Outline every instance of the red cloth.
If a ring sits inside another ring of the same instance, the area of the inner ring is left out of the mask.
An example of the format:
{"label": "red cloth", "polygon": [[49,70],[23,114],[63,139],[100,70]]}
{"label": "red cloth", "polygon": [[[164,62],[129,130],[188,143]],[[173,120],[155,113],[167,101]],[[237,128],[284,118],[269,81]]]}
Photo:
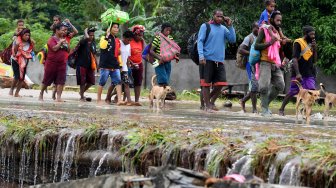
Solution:
{"label": "red cloth", "polygon": [[136,42],[135,40],[131,40],[130,42],[131,50],[131,55],[130,60],[134,63],[138,64],[142,63],[142,52],[144,48],[143,46],[143,42],[141,41]]}
{"label": "red cloth", "polygon": [[[119,38],[115,38],[115,56],[117,59],[118,61],[118,57],[120,54],[120,50],[121,46],[120,39]],[[119,62],[119,64],[122,64],[122,62]]]}
{"label": "red cloth", "polygon": [[64,69],[65,67],[68,55],[68,53],[66,50],[62,49],[58,49],[57,51],[53,51],[52,48],[57,45],[57,44],[59,40],[57,37],[53,36],[48,40],[47,46],[48,44],[48,53],[47,58],[45,64],[51,64],[64,65]]}
{"label": "red cloth", "polygon": [[[26,50],[24,50],[24,45],[22,40],[20,36],[19,35],[16,42],[17,44],[15,45],[18,45],[18,49],[17,52],[14,57],[15,57],[19,66],[20,74],[19,80],[24,80],[26,70],[25,69],[27,65],[27,59],[31,59],[32,58],[31,53],[34,46],[31,44],[29,44],[29,48]],[[13,48],[13,52],[12,52],[14,55],[14,45]]]}
{"label": "red cloth", "polygon": [[54,83],[57,85],[63,85],[65,84],[66,72],[66,63],[68,55],[68,52],[64,49],[58,49],[57,51],[53,51],[52,48],[58,44],[56,43],[60,40],[57,37],[53,36],[48,40],[47,46],[48,44],[48,53],[44,69],[44,77],[42,83],[48,86],[52,84],[50,83]]}

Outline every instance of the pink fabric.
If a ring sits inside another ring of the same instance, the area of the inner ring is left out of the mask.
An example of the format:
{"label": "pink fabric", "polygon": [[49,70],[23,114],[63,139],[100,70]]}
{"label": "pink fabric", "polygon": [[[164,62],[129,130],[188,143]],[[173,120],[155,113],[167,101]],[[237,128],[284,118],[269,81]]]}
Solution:
{"label": "pink fabric", "polygon": [[[279,50],[281,46],[279,41],[276,41],[275,43],[268,47],[268,58],[273,61],[274,61],[277,67],[280,67],[281,65],[281,61],[280,57]],[[270,42],[271,41],[271,37],[269,32],[267,28],[264,27],[265,38],[266,42]],[[273,35],[276,36],[278,35],[278,33],[274,33],[273,31]]]}
{"label": "pink fabric", "polygon": [[164,62],[168,62],[176,58],[178,57],[176,56],[180,53],[181,49],[178,45],[178,44],[161,33],[160,34],[161,43],[160,46],[160,55],[162,58]]}
{"label": "pink fabric", "polygon": [[256,80],[259,80],[260,73],[259,75],[260,72],[259,69],[260,71],[260,66],[258,62],[255,66],[256,70],[255,68],[255,76]]}
{"label": "pink fabric", "polygon": [[223,177],[224,180],[235,181],[240,183],[244,183],[246,179],[245,178],[243,175],[237,174],[233,174],[231,175],[227,175]]}

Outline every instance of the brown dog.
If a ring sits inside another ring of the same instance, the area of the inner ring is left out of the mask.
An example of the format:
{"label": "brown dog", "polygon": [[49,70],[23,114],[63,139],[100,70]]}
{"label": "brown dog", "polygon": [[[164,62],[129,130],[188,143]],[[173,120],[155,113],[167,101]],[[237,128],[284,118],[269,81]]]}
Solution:
{"label": "brown dog", "polygon": [[319,98],[320,94],[320,90],[310,90],[304,89],[299,81],[295,80],[292,82],[295,82],[299,88],[300,89],[298,95],[297,93],[296,110],[296,119],[298,119],[299,107],[300,103],[304,104],[303,105],[303,111],[305,112],[305,116],[307,124],[311,123],[310,122],[310,117],[312,109],[312,107],[316,100]]}
{"label": "brown dog", "polygon": [[151,80],[152,86],[152,88],[149,97],[150,102],[150,106],[151,108],[154,107],[154,99],[156,99],[156,106],[159,111],[160,105],[160,100],[161,102],[161,108],[163,108],[165,104],[164,100],[165,100],[167,93],[171,92],[172,90],[170,86],[162,86],[156,85],[154,81],[156,77],[156,75],[154,75]]}
{"label": "brown dog", "polygon": [[329,113],[329,111],[332,107],[336,105],[336,94],[327,92],[325,89],[325,86],[321,83],[320,82],[321,91],[326,95],[324,101],[325,99],[325,105],[324,116],[327,117]]}

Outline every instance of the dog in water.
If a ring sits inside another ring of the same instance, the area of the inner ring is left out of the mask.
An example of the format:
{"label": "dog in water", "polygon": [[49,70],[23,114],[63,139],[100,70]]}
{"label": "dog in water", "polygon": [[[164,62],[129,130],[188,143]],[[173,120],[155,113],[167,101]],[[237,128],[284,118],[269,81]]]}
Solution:
{"label": "dog in water", "polygon": [[[160,86],[155,84],[156,75],[154,75],[151,80],[152,86],[152,88],[149,97],[150,103],[150,107],[153,108],[154,106],[154,99],[156,99],[156,106],[159,111],[160,108],[164,108],[166,95],[172,91],[172,88],[169,86]],[[160,103],[161,101],[161,105],[160,107]]]}
{"label": "dog in water", "polygon": [[329,113],[329,111],[332,107],[336,105],[336,94],[327,92],[325,89],[325,87],[321,82],[320,84],[321,90],[325,95],[325,100],[324,98],[325,105],[324,116],[327,117]]}
{"label": "dog in water", "polygon": [[299,81],[295,80],[292,81],[295,82],[299,88],[299,93],[297,94],[296,109],[296,119],[298,119],[299,107],[300,104],[303,104],[303,108],[301,111],[301,112],[305,112],[305,116],[307,124],[311,123],[310,122],[310,117],[312,109],[312,107],[316,100],[319,98],[320,94],[320,90],[312,90],[304,89]]}

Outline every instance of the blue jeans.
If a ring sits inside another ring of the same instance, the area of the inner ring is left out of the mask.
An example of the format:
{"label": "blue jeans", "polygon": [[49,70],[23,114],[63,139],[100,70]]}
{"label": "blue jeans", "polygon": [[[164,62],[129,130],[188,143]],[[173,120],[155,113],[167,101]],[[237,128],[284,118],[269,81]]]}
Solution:
{"label": "blue jeans", "polygon": [[157,83],[161,85],[168,85],[169,83],[171,71],[171,62],[166,62],[162,64],[161,64],[155,68],[155,72],[157,76]]}
{"label": "blue jeans", "polygon": [[121,84],[121,77],[120,70],[118,69],[112,70],[104,69],[100,69],[100,77],[99,84],[100,86],[104,86],[106,83],[109,77],[111,77],[111,84],[113,85],[117,85]]}

